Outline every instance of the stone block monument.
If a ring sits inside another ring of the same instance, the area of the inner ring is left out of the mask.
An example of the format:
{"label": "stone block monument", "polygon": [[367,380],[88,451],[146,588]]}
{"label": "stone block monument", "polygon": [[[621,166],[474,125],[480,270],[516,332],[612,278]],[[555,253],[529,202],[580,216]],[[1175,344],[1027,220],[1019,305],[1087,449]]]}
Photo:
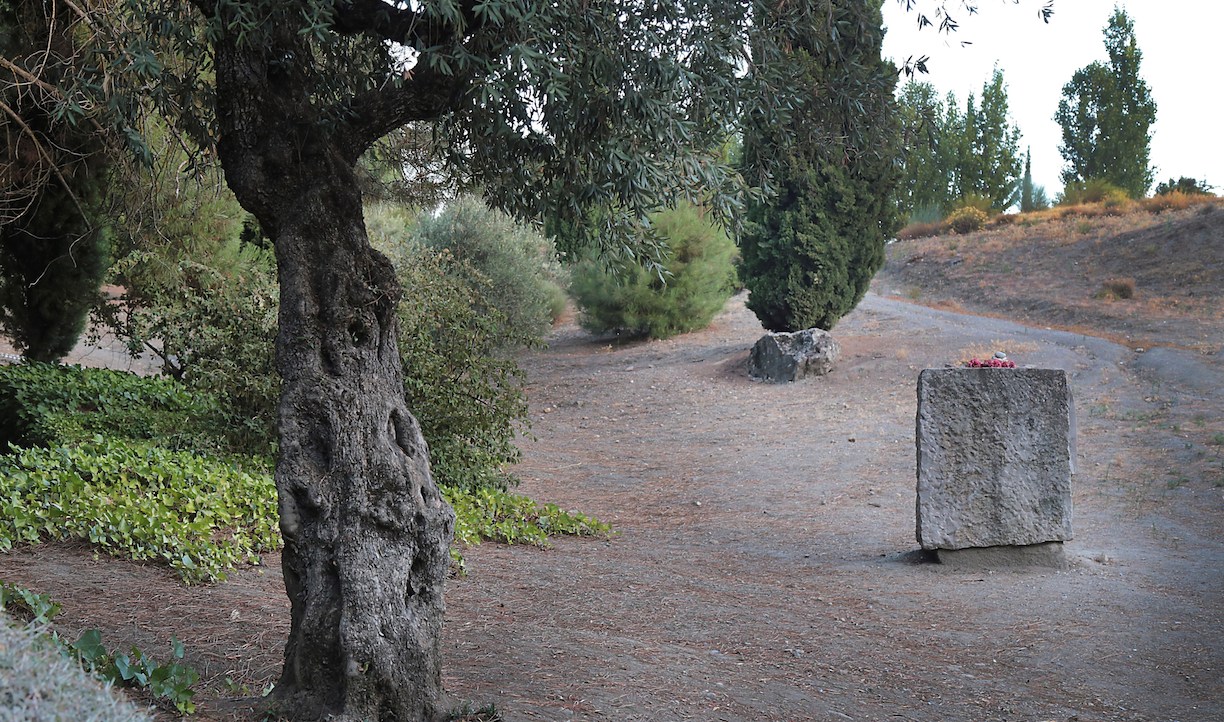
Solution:
{"label": "stone block monument", "polygon": [[983,563],[993,558],[1007,564],[1062,564],[1062,542],[1072,538],[1072,505],[1070,487],[1074,461],[1074,410],[1066,375],[1063,370],[999,368],[924,369],[918,379],[916,431],[917,461],[916,533],[919,544],[946,562],[963,550],[976,550]]}

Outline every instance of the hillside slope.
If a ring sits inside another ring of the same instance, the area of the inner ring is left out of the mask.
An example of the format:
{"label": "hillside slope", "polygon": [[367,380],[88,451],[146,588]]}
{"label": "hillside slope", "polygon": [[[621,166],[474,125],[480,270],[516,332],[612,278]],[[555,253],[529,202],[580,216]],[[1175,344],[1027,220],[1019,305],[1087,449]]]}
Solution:
{"label": "hillside slope", "polygon": [[[886,264],[872,285],[877,293],[905,298],[927,305],[1015,319],[1029,325],[1064,329],[1109,338],[1136,349],[1168,346],[1213,355],[1224,349],[1224,202],[1218,200],[1187,209],[1156,214],[1140,211],[1124,215],[1087,217],[1072,212],[1059,219],[1053,212],[974,233],[900,241],[889,246]],[[1132,298],[1120,298],[1131,288]]]}

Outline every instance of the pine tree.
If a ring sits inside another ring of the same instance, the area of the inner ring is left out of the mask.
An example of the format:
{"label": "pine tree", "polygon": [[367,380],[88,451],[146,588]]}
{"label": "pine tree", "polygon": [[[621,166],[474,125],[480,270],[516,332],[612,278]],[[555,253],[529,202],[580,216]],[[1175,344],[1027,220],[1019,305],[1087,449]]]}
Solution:
{"label": "pine tree", "polygon": [[1139,76],[1142,54],[1137,45],[1133,23],[1124,10],[1116,7],[1104,32],[1109,63],[1095,62],[1077,71],[1065,86],[1055,119],[1062,127],[1063,142],[1060,151],[1066,163],[1061,178],[1066,183],[1103,179],[1119,187],[1134,197],[1145,195],[1155,176],[1150,164],[1150,128],[1156,117],[1156,106],[1146,82]]}
{"label": "pine tree", "polygon": [[895,162],[899,147],[898,113],[893,93],[897,71],[881,57],[881,1],[857,3],[808,2],[787,4],[761,3],[757,6],[762,28],[777,34],[774,41],[788,50],[780,57],[791,87],[810,89],[785,126],[753,125],[745,131],[744,164],[750,177],[767,170],[774,175],[778,195],[749,209],[747,228],[741,239],[741,277],[751,292],[748,305],[770,331],[794,331],[814,327],[829,329],[861,300],[874,273],[882,265],[885,240],[895,228],[897,216],[893,190],[900,178]]}

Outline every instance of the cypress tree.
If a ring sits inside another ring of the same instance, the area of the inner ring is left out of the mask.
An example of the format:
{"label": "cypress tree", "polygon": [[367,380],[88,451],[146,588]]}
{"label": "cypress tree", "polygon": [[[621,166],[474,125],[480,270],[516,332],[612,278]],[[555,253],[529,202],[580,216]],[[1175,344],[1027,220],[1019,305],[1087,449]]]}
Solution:
{"label": "cypress tree", "polygon": [[794,331],[814,327],[829,329],[859,302],[884,258],[884,243],[897,226],[895,190],[898,183],[899,114],[893,94],[897,70],[880,56],[882,37],[880,0],[850,3],[812,1],[786,4],[762,3],[756,6],[762,32],[771,32],[782,51],[777,57],[760,60],[779,63],[792,87],[803,88],[805,97],[786,122],[772,126],[750,125],[744,136],[744,168],[749,176],[772,174],[777,196],[750,206],[741,243],[741,278],[751,293],[748,304],[766,328],[776,331]]}
{"label": "cypress tree", "polygon": [[1026,151],[1026,155],[1024,169],[1024,174],[1022,178],[1020,190],[1020,208],[1021,212],[1029,212],[1035,209],[1033,187],[1031,171],[1031,148]]}
{"label": "cypress tree", "polygon": [[[105,138],[54,113],[56,99],[36,88],[9,83],[0,92],[0,100],[22,121],[5,134],[6,156],[11,160],[0,194],[0,328],[29,359],[54,362],[70,352],[83,329],[89,310],[97,298],[99,285],[106,266],[106,235],[89,218],[100,197]],[[0,53],[20,67],[43,68],[48,80],[55,81],[58,58],[71,58],[75,54],[70,29],[62,25],[52,27],[39,3],[0,4]]]}

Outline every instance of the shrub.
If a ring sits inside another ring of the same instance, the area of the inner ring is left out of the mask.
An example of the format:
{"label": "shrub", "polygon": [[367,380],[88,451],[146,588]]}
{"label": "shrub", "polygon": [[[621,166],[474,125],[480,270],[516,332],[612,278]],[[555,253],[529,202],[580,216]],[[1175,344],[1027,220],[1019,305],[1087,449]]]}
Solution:
{"label": "shrub", "polygon": [[71,720],[75,722],[148,722],[152,717],[136,708],[131,702],[110,690],[109,686],[92,679],[82,668],[48,637],[32,627],[18,625],[4,613],[0,613],[0,671],[0,720],[47,721]]}
{"label": "shrub", "polygon": [[1085,182],[1071,182],[1066,185],[1058,200],[1058,205],[1080,205],[1090,203],[1106,203],[1111,201],[1116,204],[1124,202],[1130,198],[1126,191],[1105,180],[1099,179],[1093,179]]}
{"label": "shrub", "polygon": [[460,263],[449,252],[418,247],[405,249],[397,267],[404,292],[398,312],[400,350],[404,366],[406,402],[418,420],[429,446],[434,475],[440,484],[461,489],[504,488],[513,481],[503,467],[518,460],[520,453],[514,442],[516,435],[527,431],[528,407],[522,388],[522,373],[513,357],[503,350],[532,343],[532,339],[516,334],[513,325],[505,323],[497,308],[477,309],[481,299],[490,291],[490,281],[469,265]]}
{"label": "shrub", "polygon": [[937,224],[941,222],[945,215],[943,208],[936,204],[931,204],[913,209],[908,215],[906,220],[907,225],[924,224]]}
{"label": "shrub", "polygon": [[160,444],[177,448],[210,447],[218,446],[200,421],[218,413],[215,400],[206,395],[193,393],[171,379],[144,378],[128,372],[29,362],[20,365],[0,366],[0,448],[13,444],[21,447],[71,445],[90,439],[96,435],[137,440],[157,439]]}
{"label": "shrub", "polygon": [[580,321],[583,328],[596,333],[617,331],[660,339],[706,327],[730,296],[734,287],[734,245],[727,234],[708,221],[696,207],[686,205],[654,214],[650,221],[666,245],[665,257],[661,261],[661,269],[646,269],[634,262],[611,270],[599,259],[588,257],[574,267],[571,292],[581,312]]}
{"label": "shrub", "polygon": [[552,243],[534,230],[516,223],[503,213],[490,209],[478,199],[467,197],[450,202],[438,216],[423,215],[412,237],[426,247],[448,250],[459,263],[451,266],[452,272],[477,273],[472,280],[484,287],[484,298],[476,300],[476,307],[485,312],[497,311],[509,328],[506,338],[539,338],[547,331],[565,304],[561,270]]}
{"label": "shrub", "polygon": [[1155,189],[1155,196],[1161,196],[1176,193],[1187,195],[1213,195],[1213,187],[1205,181],[1183,176],[1176,180],[1170,179],[1157,185]]}
{"label": "shrub", "polygon": [[992,201],[989,197],[983,196],[978,194],[970,193],[957,200],[953,205],[953,211],[965,208],[974,208],[980,211],[988,217],[995,213]]}
{"label": "shrub", "polygon": [[1108,299],[1132,299],[1135,295],[1136,289],[1135,280],[1130,278],[1113,278],[1105,281],[1096,295],[1097,298]]}
{"label": "shrub", "polygon": [[986,212],[973,206],[965,206],[952,212],[945,221],[948,227],[958,234],[964,234],[979,230],[985,226],[990,217]]}
{"label": "shrub", "polygon": [[1102,203],[1103,212],[1107,215],[1112,216],[1119,216],[1124,215],[1130,211],[1134,204],[1124,193],[1109,193]]}
{"label": "shrub", "polygon": [[279,394],[279,377],[276,371],[274,341],[277,331],[278,287],[270,252],[248,246],[233,269],[225,271],[192,261],[182,261],[169,269],[157,255],[137,250],[115,265],[114,271],[128,282],[127,293],[120,302],[98,309],[98,322],[125,341],[132,356],[152,352],[161,360],[163,373],[179,381],[190,390],[208,395],[219,401],[213,414],[196,422],[205,425],[223,449],[267,456],[275,449],[276,410]]}
{"label": "shrub", "polygon": [[0,457],[0,551],[18,544],[67,539],[84,539],[110,552],[136,560],[156,560],[169,564],[187,582],[221,580],[237,564],[258,563],[258,553],[280,547],[275,489],[266,470],[240,468],[234,462],[168,450],[145,443],[100,439],[69,447],[21,449]]}

